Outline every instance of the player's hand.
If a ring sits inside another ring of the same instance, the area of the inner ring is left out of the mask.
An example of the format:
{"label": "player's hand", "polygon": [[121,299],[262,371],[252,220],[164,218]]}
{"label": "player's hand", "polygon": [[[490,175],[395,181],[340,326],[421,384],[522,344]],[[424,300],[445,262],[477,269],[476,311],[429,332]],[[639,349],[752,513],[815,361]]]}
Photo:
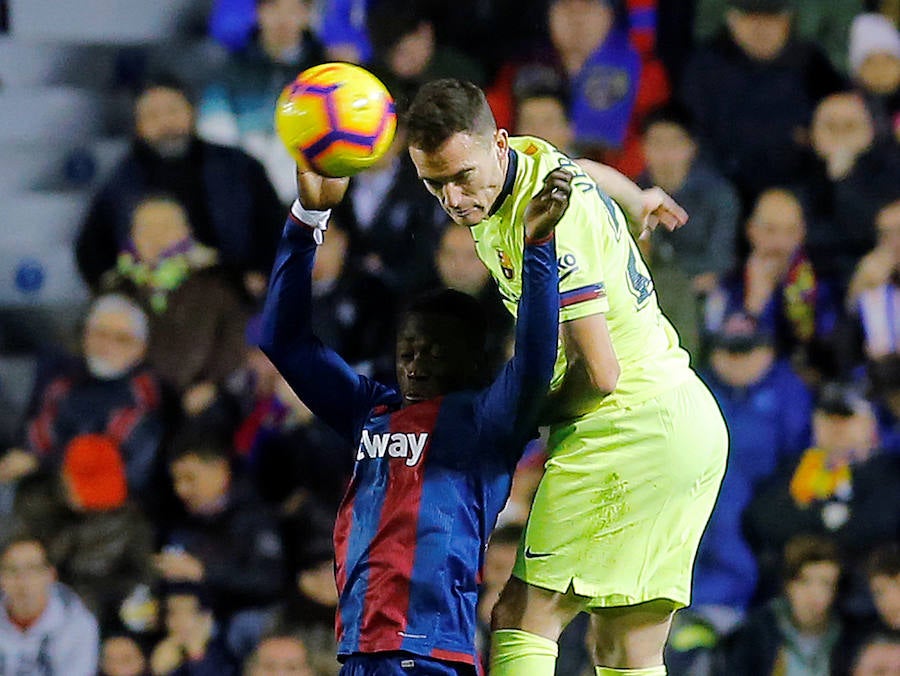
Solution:
{"label": "player's hand", "polygon": [[667,231],[674,231],[687,223],[689,217],[687,212],[670,196],[658,186],[642,191],[642,202],[639,222],[641,226],[640,239],[646,239],[661,224]]}
{"label": "player's hand", "polygon": [[298,196],[303,207],[308,210],[322,211],[335,207],[344,198],[349,182],[349,178],[329,178],[297,166],[297,178]]}
{"label": "player's hand", "polygon": [[544,180],[544,185],[540,192],[534,195],[526,207],[524,216],[526,241],[545,239],[551,234],[566,210],[571,192],[572,173],[562,168],[557,168],[549,173]]}

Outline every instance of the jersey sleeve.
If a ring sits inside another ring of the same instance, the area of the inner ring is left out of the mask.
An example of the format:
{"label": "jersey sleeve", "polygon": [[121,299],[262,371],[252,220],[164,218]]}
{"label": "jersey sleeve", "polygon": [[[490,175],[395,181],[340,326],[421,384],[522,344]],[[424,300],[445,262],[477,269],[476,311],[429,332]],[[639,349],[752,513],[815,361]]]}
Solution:
{"label": "jersey sleeve", "polygon": [[626,225],[623,217],[610,198],[599,190],[594,183],[585,177],[577,177],[573,183],[573,198],[557,229],[557,249],[560,301],[560,321],[565,322],[609,311],[603,257],[606,247],[604,237],[627,236]]}
{"label": "jersey sleeve", "polygon": [[396,393],[392,389],[357,373],[335,352],[326,346],[314,335],[311,325],[311,274],[316,248],[311,229],[290,214],[284,229],[273,270],[263,313],[261,348],[302,401],[319,417],[348,441],[356,440],[372,408],[380,404],[389,404]]}
{"label": "jersey sleeve", "polygon": [[548,390],[556,357],[558,338],[558,286],[555,273],[555,247],[552,239],[541,244],[527,244],[524,249],[523,280],[523,291],[516,322],[514,355],[491,385],[480,394],[476,406],[477,424],[482,433],[496,443],[490,445],[513,449],[517,461],[527,440],[535,431],[539,410]]}

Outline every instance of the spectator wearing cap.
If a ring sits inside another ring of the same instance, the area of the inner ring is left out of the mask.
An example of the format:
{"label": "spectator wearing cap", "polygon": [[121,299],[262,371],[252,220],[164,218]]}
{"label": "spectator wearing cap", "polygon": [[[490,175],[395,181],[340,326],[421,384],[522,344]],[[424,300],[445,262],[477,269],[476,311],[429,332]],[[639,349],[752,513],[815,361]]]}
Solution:
{"label": "spectator wearing cap", "polygon": [[251,485],[232,472],[230,461],[233,449],[217,430],[196,423],[180,431],[172,444],[168,461],[173,490],[179,504],[161,530],[162,550],[152,559],[157,572],[166,583],[188,582],[202,584],[208,593],[212,609],[221,621],[227,622],[235,611],[271,604],[279,595],[283,578],[283,547],[277,524],[270,510],[260,501]]}
{"label": "spectator wearing cap", "polygon": [[729,317],[713,338],[709,367],[700,373],[722,409],[730,434],[729,461],[718,500],[701,543],[696,562],[693,601],[694,610],[708,619],[722,632],[729,630],[744,615],[754,598],[758,576],[756,559],[742,531],[742,515],[758,486],[772,476],[783,465],[793,463],[808,445],[812,411],[812,395],[786,359],[777,359],[772,335],[748,316],[738,313]]}
{"label": "spectator wearing cap", "polygon": [[[826,4],[819,0],[791,0],[787,6],[793,14],[792,23],[793,29],[798,38],[816,44],[828,57],[834,67],[841,73],[848,73],[847,45],[848,35],[853,19],[862,12],[867,4],[864,0],[829,0]],[[700,43],[713,39],[723,29],[727,9],[729,5],[728,0],[698,0],[696,7],[693,27],[695,39]]]}
{"label": "spectator wearing cap", "polygon": [[128,487],[134,497],[143,499],[150,485],[164,429],[160,406],[160,391],[157,379],[145,365],[149,329],[146,314],[133,300],[117,294],[109,294],[97,298],[88,310],[82,337],[82,351],[79,358],[64,359],[45,368],[45,375],[36,382],[21,444],[7,451],[0,461],[0,484],[10,485],[40,470],[53,474],[59,469],[67,446],[72,439],[83,433],[103,433],[116,444],[124,460]]}
{"label": "spectator wearing cap", "polygon": [[56,581],[56,572],[41,541],[29,534],[21,534],[5,542],[0,550],[0,666],[2,673],[22,675],[64,674],[68,676],[96,676],[99,644],[97,621],[71,589]]}
{"label": "spectator wearing cap", "polygon": [[747,510],[745,520],[748,538],[757,553],[762,571],[772,576],[781,548],[792,537],[800,533],[814,533],[832,536],[854,566],[877,544],[895,537],[900,527],[900,457],[880,452],[876,421],[871,403],[852,387],[841,383],[829,383],[822,387],[814,408],[812,445],[792,464],[759,489]]}
{"label": "spectator wearing cap", "polygon": [[150,583],[152,576],[150,558],[153,552],[154,532],[150,523],[136,505],[129,501],[124,462],[114,440],[103,434],[84,434],[74,438],[67,446],[58,478],[21,493],[16,505],[15,518],[20,528],[41,538],[46,544],[49,556],[55,562],[59,578],[76,591],[103,626],[112,626],[117,618],[119,605],[137,585]]}
{"label": "spectator wearing cap", "polygon": [[790,357],[803,375],[813,378],[821,372],[833,369],[830,340],[837,321],[837,308],[830,287],[817,273],[805,250],[806,218],[800,202],[793,192],[779,188],[773,188],[761,193],[746,224],[746,234],[751,248],[746,261],[740,268],[724,278],[706,300],[705,317],[706,331],[713,333],[719,330],[725,318],[736,312],[742,312],[754,318],[761,327],[774,335],[776,352],[781,357]]}
{"label": "spectator wearing cap", "polygon": [[877,139],[871,115],[859,93],[847,91],[833,94],[821,100],[814,113],[811,134],[812,163],[798,190],[809,214],[808,248],[813,261],[821,274],[834,280],[841,293],[846,289],[855,265],[876,243],[875,220],[880,209],[900,198],[900,152],[894,142]]}
{"label": "spectator wearing cap", "polygon": [[[141,200],[152,194],[169,194],[184,206],[196,238],[219,252],[221,263],[249,278],[250,286],[254,286],[253,278],[268,274],[271,269],[284,218],[284,210],[261,164],[242,150],[209,143],[198,138],[195,129],[195,109],[189,91],[179,82],[164,75],[144,82],[134,101],[134,134],[130,150],[110,174],[110,178],[97,192],[78,235],[76,250],[79,271],[89,286],[96,290],[104,272],[115,268],[118,254],[127,248],[134,209]],[[293,182],[293,168],[289,173]]]}
{"label": "spectator wearing cap", "polygon": [[729,0],[725,16],[726,29],[712,41],[696,50],[685,70],[680,95],[682,101],[693,113],[698,130],[715,163],[736,186],[746,208],[765,188],[792,183],[802,177],[805,161],[805,136],[816,101],[842,87],[842,80],[828,60],[815,45],[796,38],[792,32],[793,17],[787,0]]}
{"label": "spectator wearing cap", "polygon": [[228,652],[205,589],[201,584],[182,582],[165,584],[162,589],[162,605],[165,631],[165,636],[153,649],[150,660],[152,672],[155,676],[235,676],[238,672],[238,666]]}
{"label": "spectator wearing cap", "polygon": [[881,137],[900,136],[900,121],[897,117],[900,112],[900,33],[888,18],[878,12],[858,15],[851,26],[849,44],[849,58],[852,78],[866,100],[875,121],[876,134]]}

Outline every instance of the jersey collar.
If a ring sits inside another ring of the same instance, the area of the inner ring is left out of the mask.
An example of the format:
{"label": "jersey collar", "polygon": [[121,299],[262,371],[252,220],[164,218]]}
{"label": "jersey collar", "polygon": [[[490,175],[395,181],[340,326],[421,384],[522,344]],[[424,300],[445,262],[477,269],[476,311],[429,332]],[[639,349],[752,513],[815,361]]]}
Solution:
{"label": "jersey collar", "polygon": [[492,206],[489,212],[489,217],[494,215],[500,208],[507,197],[512,194],[517,170],[517,166],[518,160],[516,151],[512,147],[508,147],[508,166],[506,175],[502,189]]}

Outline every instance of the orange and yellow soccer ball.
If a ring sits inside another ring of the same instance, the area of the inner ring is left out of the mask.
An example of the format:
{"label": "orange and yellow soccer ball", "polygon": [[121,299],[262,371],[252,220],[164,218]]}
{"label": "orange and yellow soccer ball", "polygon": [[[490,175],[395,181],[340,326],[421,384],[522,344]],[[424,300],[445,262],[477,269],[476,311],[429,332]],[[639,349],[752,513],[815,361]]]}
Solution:
{"label": "orange and yellow soccer ball", "polygon": [[301,167],[307,167],[325,176],[338,177],[351,176],[375,164],[390,147],[397,126],[394,101],[383,83],[365,69],[351,63],[324,63],[305,70],[283,90],[278,100],[275,115],[275,128],[282,142]]}

